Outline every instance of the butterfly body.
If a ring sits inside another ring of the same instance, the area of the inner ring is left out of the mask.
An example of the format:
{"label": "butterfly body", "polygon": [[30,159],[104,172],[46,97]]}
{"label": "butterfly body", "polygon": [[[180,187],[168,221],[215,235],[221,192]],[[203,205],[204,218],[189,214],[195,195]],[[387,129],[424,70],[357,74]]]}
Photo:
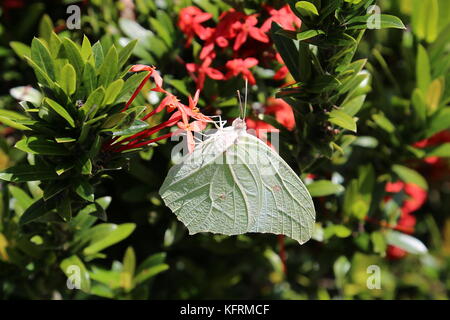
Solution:
{"label": "butterfly body", "polygon": [[247,133],[244,120],[237,118],[230,127],[221,127],[207,139],[196,146],[194,152],[184,157],[182,162],[172,167],[160,190],[160,194],[166,204],[186,226],[191,234],[202,232],[209,232],[232,235],[254,232],[284,234],[302,243],[306,242],[311,236],[315,218],[314,206],[308,191],[296,174],[277,153],[256,137]]}

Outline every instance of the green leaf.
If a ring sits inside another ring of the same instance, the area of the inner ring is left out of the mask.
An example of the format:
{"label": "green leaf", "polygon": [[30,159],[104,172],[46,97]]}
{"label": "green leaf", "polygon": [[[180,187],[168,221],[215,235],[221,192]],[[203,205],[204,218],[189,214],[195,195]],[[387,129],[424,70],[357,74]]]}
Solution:
{"label": "green leaf", "polygon": [[49,49],[52,56],[55,59],[59,57],[60,50],[62,46],[62,41],[58,35],[54,32],[52,30],[49,42]]}
{"label": "green leaf", "polygon": [[71,163],[70,163],[64,162],[66,163],[62,163],[56,166],[55,167],[55,171],[57,174],[59,176],[68,171],[72,169],[75,166]]}
{"label": "green leaf", "polygon": [[97,41],[93,46],[92,48],[94,61],[95,67],[96,69],[100,67],[102,64],[104,60],[104,54],[103,49],[101,43]]}
{"label": "green leaf", "polygon": [[111,83],[116,76],[118,72],[118,55],[116,50],[114,46],[112,46],[109,50],[99,70],[99,85],[106,87]]}
{"label": "green leaf", "polygon": [[407,183],[411,183],[415,184],[421,188],[427,190],[428,190],[428,186],[427,182],[422,175],[421,175],[416,171],[414,170],[401,165],[392,165],[392,170],[398,175],[401,180]]}
{"label": "green leaf", "polygon": [[63,118],[64,118],[71,127],[75,128],[75,122],[74,120],[64,107],[55,101],[49,98],[45,98],[43,101],[52,109]]}
{"label": "green leaf", "polygon": [[341,256],[334,262],[333,266],[333,270],[336,278],[336,283],[338,287],[343,288],[344,286],[346,274],[348,273],[351,267],[351,263],[345,256]]}
{"label": "green leaf", "polygon": [[39,36],[44,39],[48,42],[50,39],[50,37],[54,27],[51,18],[46,14],[44,14],[39,24]]}
{"label": "green leaf", "polygon": [[273,41],[284,62],[292,75],[296,81],[301,81],[301,78],[299,76],[299,69],[300,71],[299,63],[300,59],[299,52],[293,40],[277,34],[278,31],[283,29],[279,25],[273,22],[271,28],[270,34]]}
{"label": "green leaf", "polygon": [[50,180],[55,179],[58,177],[54,170],[54,168],[46,167],[38,165],[16,165],[0,172],[0,179],[7,181],[16,182],[37,181]]}
{"label": "green leaf", "polygon": [[84,175],[91,175],[92,173],[92,163],[90,159],[88,158],[82,163],[81,172]]}
{"label": "green leaf", "polygon": [[5,116],[1,116],[0,114],[0,122],[5,125],[19,130],[31,130],[30,128],[11,119]]}
{"label": "green leaf", "polygon": [[139,285],[152,278],[156,275],[169,269],[168,265],[163,263],[152,267],[147,268],[138,273],[134,279],[134,285]]}
{"label": "green leaf", "polygon": [[373,248],[374,252],[382,255],[383,256],[384,256],[387,248],[387,243],[384,235],[383,234],[383,233],[376,231],[377,232],[372,232],[370,236],[373,246]]}
{"label": "green leaf", "polygon": [[72,65],[76,71],[78,82],[81,78],[82,80],[84,66],[84,62],[79,48],[73,41],[66,37],[65,37],[62,42],[64,47],[65,53],[69,61]]}
{"label": "green leaf", "polygon": [[418,51],[416,65],[416,72],[417,86],[424,94],[427,93],[428,88],[431,82],[431,72],[430,61],[426,49],[421,45],[418,46]]}
{"label": "green leaf", "polygon": [[58,143],[68,143],[75,142],[76,140],[75,138],[67,137],[55,137],[55,141]]}
{"label": "green leaf", "polygon": [[33,204],[34,200],[23,190],[18,187],[12,185],[8,185],[8,189],[11,194],[16,201],[18,202],[22,209],[24,209],[24,210]]}
{"label": "green leaf", "polygon": [[61,72],[61,76],[60,85],[64,92],[69,96],[73,94],[75,92],[76,88],[76,74],[75,70],[71,64],[67,64],[62,68]]}
{"label": "green leaf", "polygon": [[378,114],[374,114],[372,117],[372,118],[378,126],[389,133],[393,133],[395,131],[395,127],[393,123],[382,114],[380,113]]}
{"label": "green leaf", "polygon": [[333,227],[333,231],[336,236],[340,238],[346,238],[350,236],[352,232],[352,230],[347,227],[343,225],[334,225]]}
{"label": "green leaf", "polygon": [[422,242],[416,238],[406,234],[396,231],[392,230],[388,230],[386,237],[387,243],[394,246],[398,247],[412,254],[424,254],[428,252],[428,250]]}
{"label": "green leaf", "polygon": [[82,198],[87,201],[92,202],[94,201],[94,190],[93,186],[89,183],[87,179],[81,179],[75,183],[75,190],[78,195]]}
{"label": "green leaf", "polygon": [[130,57],[138,41],[137,39],[130,41],[128,44],[119,51],[118,60],[118,68],[121,69],[126,63]]}
{"label": "green leaf", "polygon": [[136,271],[137,274],[147,269],[158,265],[163,264],[167,256],[165,252],[160,252],[162,253],[157,253],[150,256],[145,259],[138,267]]}
{"label": "green leaf", "polygon": [[341,107],[341,111],[342,111],[350,116],[355,116],[359,111],[363,105],[366,98],[366,95],[360,95],[344,103]]}
{"label": "green leaf", "polygon": [[60,264],[61,269],[67,277],[71,284],[75,287],[79,285],[79,289],[87,293],[90,292],[90,288],[91,286],[89,273],[84,264],[81,260],[77,255],[73,255],[63,260]]}
{"label": "green leaf", "polygon": [[164,41],[167,46],[171,46],[173,41],[169,31],[168,30],[160,21],[156,18],[151,17],[149,20],[152,28],[159,37]]}
{"label": "green leaf", "polygon": [[66,195],[63,197],[61,197],[57,199],[56,211],[59,216],[66,222],[69,222],[72,218],[72,205],[70,200],[66,198],[68,196]]}
{"label": "green leaf", "polygon": [[312,197],[319,197],[331,195],[343,192],[344,191],[344,187],[342,185],[336,184],[330,181],[326,180],[318,180],[318,181],[311,182],[313,183],[307,185],[307,188],[310,193]]}
{"label": "green leaf", "polygon": [[95,115],[97,110],[103,106],[102,102],[103,102],[105,95],[105,89],[102,87],[100,87],[90,94],[87,100],[84,105],[80,108],[81,113],[85,116],[84,117],[92,119]]}
{"label": "green leaf", "polygon": [[135,253],[132,247],[128,247],[125,253],[123,260],[123,266],[122,271],[120,276],[121,280],[121,287],[125,289],[127,291],[129,291],[134,287],[133,280],[136,264],[136,258]]}
{"label": "green leaf", "polygon": [[113,82],[107,87],[104,100],[103,105],[108,105],[114,103],[116,99],[124,85],[124,81],[121,79],[119,79]]}
{"label": "green leaf", "polygon": [[23,225],[33,221],[41,217],[56,207],[56,201],[54,201],[54,198],[50,199],[51,200],[46,201],[42,198],[33,203],[30,207],[27,208],[20,218],[19,223],[21,225]]}
{"label": "green leaf", "polygon": [[310,39],[319,35],[325,34],[325,32],[321,30],[308,30],[297,34],[297,40],[302,41],[304,41]]}
{"label": "green leaf", "polygon": [[121,241],[129,236],[135,229],[136,225],[132,223],[126,223],[121,225],[107,224],[102,225],[108,225],[109,229],[108,231],[104,233],[101,237],[97,237],[92,240],[89,246],[84,249],[83,252],[84,255],[91,255],[96,253],[112,245]]}
{"label": "green leaf", "polygon": [[304,87],[310,92],[315,93],[319,93],[323,92],[332,91],[339,87],[342,84],[339,80],[334,77],[330,75],[319,75],[310,83],[309,83]]}
{"label": "green leaf", "polygon": [[450,157],[450,143],[445,143],[440,145],[426,148],[426,156],[429,157]]}
{"label": "green leaf", "polygon": [[329,120],[330,122],[350,131],[356,132],[357,129],[355,120],[350,116],[342,111],[338,110],[334,110],[329,113]]}
{"label": "green leaf", "polygon": [[86,95],[89,96],[97,87],[97,77],[96,72],[94,68],[90,62],[86,62],[83,73],[83,83],[84,87],[86,90]]}
{"label": "green leaf", "polygon": [[390,15],[384,14],[379,15],[381,16],[373,15],[368,15],[355,17],[351,19],[346,23],[347,29],[351,30],[370,29],[382,29],[389,28],[402,29],[406,29],[406,28],[402,21],[398,17]]}
{"label": "green leaf", "polygon": [[309,17],[317,16],[320,14],[319,13],[315,5],[312,3],[308,1],[300,1],[295,4],[296,11],[297,10],[302,16]]}
{"label": "green leaf", "polygon": [[140,119],[136,119],[131,126],[123,130],[114,131],[113,134],[114,136],[118,136],[131,135],[139,132],[150,127],[150,125],[148,122],[139,120]]}
{"label": "green leaf", "polygon": [[439,8],[437,0],[413,0],[412,29],[419,39],[423,39],[430,43],[434,41],[437,37],[438,33],[439,13]]}
{"label": "green leaf", "polygon": [[45,86],[52,88],[55,87],[54,81],[49,77],[45,71],[30,58],[26,56],[24,56],[25,59],[29,65],[33,68],[36,75],[38,82]]}
{"label": "green leaf", "polygon": [[416,117],[420,124],[424,124],[426,120],[427,110],[427,105],[426,105],[424,96],[422,92],[419,88],[416,88],[413,92],[411,99],[412,106],[413,106]]}
{"label": "green leaf", "polygon": [[46,184],[46,186],[43,193],[43,197],[45,201],[46,201],[50,199],[68,188],[67,182],[63,180],[55,180],[57,181],[52,181]]}
{"label": "green leaf", "polygon": [[11,41],[13,42],[10,42],[10,45],[13,50],[17,55],[19,57],[22,59],[26,56],[30,58],[31,58],[31,50],[30,46],[24,44],[20,42],[15,41]]}
{"label": "green leaf", "polygon": [[430,114],[434,113],[438,108],[440,104],[444,91],[445,87],[445,81],[444,77],[439,77],[441,78],[436,79],[433,81],[431,83],[428,87],[428,89],[426,97],[426,101],[429,113]]}
{"label": "green leaf", "polygon": [[117,113],[108,117],[105,121],[102,126],[103,129],[109,129],[114,127],[120,124],[127,116],[127,114],[125,113]]}
{"label": "green leaf", "polygon": [[87,38],[85,34],[83,37],[83,40],[81,48],[81,56],[84,62],[87,63],[89,58],[93,55],[92,48],[91,44],[88,38]]}
{"label": "green leaf", "polygon": [[430,137],[439,132],[450,128],[450,108],[448,107],[439,110],[432,115],[431,119],[429,119],[429,122],[426,131],[426,136],[423,138],[427,138]]}
{"label": "green leaf", "polygon": [[128,101],[130,97],[131,97],[133,93],[148,74],[147,72],[139,72],[141,73],[136,73],[134,74],[126,80],[124,85],[117,99],[116,103],[120,103]]}
{"label": "green leaf", "polygon": [[69,151],[62,145],[52,140],[47,139],[42,137],[33,136],[29,137],[25,137],[23,138],[15,144],[15,147],[25,152],[33,154],[46,155],[70,155]]}
{"label": "green leaf", "polygon": [[47,47],[43,44],[41,40],[37,38],[32,39],[31,52],[31,58],[48,76],[52,81],[55,81],[55,69],[53,60]]}

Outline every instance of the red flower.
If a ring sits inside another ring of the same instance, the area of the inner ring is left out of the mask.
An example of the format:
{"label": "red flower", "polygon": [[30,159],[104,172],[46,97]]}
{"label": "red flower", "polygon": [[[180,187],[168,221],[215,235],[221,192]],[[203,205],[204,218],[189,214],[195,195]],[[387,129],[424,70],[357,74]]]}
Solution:
{"label": "red flower", "polygon": [[[295,121],[293,112],[291,107],[286,102],[281,99],[269,98],[266,106],[264,109],[264,113],[274,115],[277,121],[284,126],[289,130],[292,130],[295,126]],[[279,132],[279,130],[264,121],[248,118],[246,120],[247,129],[254,130],[256,136],[270,145],[270,144],[267,140],[267,133],[272,132]]]}
{"label": "red flower", "polygon": [[6,0],[2,1],[2,6],[5,10],[6,11],[9,9],[15,9],[24,7],[24,1],[22,0]]}
{"label": "red flower", "polygon": [[406,214],[410,214],[415,211],[421,208],[422,206],[425,202],[427,198],[427,192],[423,189],[416,185],[411,183],[406,183],[404,189],[405,193],[409,196],[409,199],[405,200],[402,207],[402,212]]}
{"label": "red flower", "polygon": [[265,21],[261,28],[265,32],[269,31],[271,27],[272,22],[278,23],[282,28],[286,30],[295,31],[301,27],[301,21],[292,11],[289,5],[285,5],[285,6],[278,10],[275,9],[269,6],[265,7],[271,16],[270,18]]}
{"label": "red flower", "polygon": [[272,146],[271,145],[267,138],[267,133],[274,132],[279,132],[279,130],[275,128],[271,125],[261,120],[246,118],[245,120],[247,128],[249,131],[249,133],[253,134],[260,139],[266,143],[270,146]]}
{"label": "red flower", "polygon": [[204,59],[212,53],[216,44],[220,47],[224,48],[228,46],[229,42],[228,40],[236,37],[236,32],[231,26],[238,22],[246,16],[244,13],[231,9],[221,14],[219,18],[219,22],[213,33],[211,35],[207,40],[200,54],[200,59]]}
{"label": "red flower", "polygon": [[282,66],[276,73],[273,78],[275,80],[281,80],[285,79],[289,72],[289,71],[282,58],[280,54],[278,53],[276,53],[275,57],[276,59]]}
{"label": "red flower", "polygon": [[450,130],[446,130],[438,133],[427,139],[422,140],[413,144],[414,147],[419,148],[424,148],[426,147],[438,145],[444,143],[450,142]]}
{"label": "red flower", "polygon": [[201,65],[193,64],[195,63],[190,63],[186,64],[186,67],[189,72],[193,73],[197,73],[197,80],[196,78],[197,89],[203,89],[204,84],[206,77],[207,76],[212,79],[217,80],[223,80],[224,76],[221,72],[214,68],[210,67],[210,66],[212,62],[212,58],[211,57],[207,57],[203,62]]}
{"label": "red flower", "polygon": [[[419,169],[423,175],[428,177],[428,180],[435,183],[444,181],[448,180],[450,174],[449,165],[448,159],[433,156],[431,157],[426,157],[423,161],[422,165],[420,165]],[[413,144],[414,147],[419,148],[424,148],[438,146],[442,144],[450,142],[450,130],[445,130],[438,133],[427,139],[422,140]]]}
{"label": "red flower", "polygon": [[268,43],[269,39],[267,35],[259,28],[255,26],[258,22],[257,18],[258,14],[253,14],[255,15],[246,16],[243,22],[238,21],[233,24],[232,29],[236,32],[237,36],[232,50],[238,50],[247,40],[248,36],[252,37],[252,38],[261,42]]}
{"label": "red flower", "polygon": [[[397,193],[404,191],[408,198],[402,202],[401,215],[393,229],[395,229],[408,234],[412,234],[414,232],[414,228],[416,224],[416,219],[413,212],[421,208],[425,202],[427,197],[427,192],[415,184],[398,181],[393,183],[388,183],[385,188],[386,191],[390,193]],[[404,257],[407,253],[402,249],[389,245],[387,251],[387,256],[391,259],[399,259]]]}
{"label": "red flower", "polygon": [[274,115],[277,121],[284,126],[289,130],[293,130],[295,126],[295,120],[293,111],[290,105],[283,100],[270,97],[268,100],[267,104],[265,108],[265,114],[270,114]]}
{"label": "red flower", "polygon": [[247,58],[245,59],[235,59],[231,60],[226,63],[226,66],[229,70],[226,76],[227,80],[228,79],[233,76],[238,76],[236,75],[242,74],[244,78],[248,80],[250,84],[255,85],[256,81],[253,75],[249,69],[250,68],[255,66],[258,64],[258,60],[255,58]]}
{"label": "red flower", "polygon": [[[177,124],[180,129],[181,132],[185,132],[187,137],[187,144],[189,153],[193,153],[195,146],[195,142],[194,137],[192,132],[197,132],[201,131],[205,129],[207,124],[205,122],[199,121],[196,121],[186,124],[182,122],[178,122]],[[176,135],[180,133],[179,131],[176,131],[175,134]]]}
{"label": "red flower", "polygon": [[[170,127],[177,124],[177,126],[187,133],[189,152],[192,152],[195,145],[192,132],[203,130],[206,126],[206,122],[211,122],[210,118],[202,114],[196,106],[199,98],[199,93],[198,89],[193,99],[189,96],[189,106],[184,105],[174,95],[162,88],[163,81],[161,77],[154,67],[150,67],[145,65],[135,65],[130,68],[130,72],[136,72],[145,71],[149,73],[140,84],[126,104],[125,108],[121,111],[126,111],[139,92],[141,91],[146,81],[152,76],[154,79],[156,86],[152,91],[164,93],[166,96],[156,108],[141,119],[143,122],[155,114],[165,110],[169,113],[172,113],[169,120],[125,138],[121,138],[117,137],[110,140],[103,145],[103,151],[121,152],[146,146],[154,142],[169,138],[175,133],[171,132],[155,138],[150,137],[165,128]],[[189,122],[191,118],[196,120],[193,122]]]}
{"label": "red flower", "polygon": [[194,36],[196,35],[200,37],[200,39],[205,40],[211,36],[213,29],[202,26],[201,23],[208,20],[213,16],[209,13],[207,13],[194,6],[190,6],[180,10],[178,24],[183,33],[187,35],[187,39],[186,46],[190,45]]}
{"label": "red flower", "polygon": [[396,260],[404,258],[407,254],[408,253],[404,250],[398,247],[390,245],[388,245],[386,253],[388,258],[392,260]]}

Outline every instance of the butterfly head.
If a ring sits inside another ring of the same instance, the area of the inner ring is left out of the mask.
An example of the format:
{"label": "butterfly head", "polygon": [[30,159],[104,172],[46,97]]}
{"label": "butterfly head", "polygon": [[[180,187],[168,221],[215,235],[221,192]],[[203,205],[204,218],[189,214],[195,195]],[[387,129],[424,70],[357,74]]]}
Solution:
{"label": "butterfly head", "polygon": [[237,118],[233,121],[232,126],[233,128],[237,130],[246,130],[246,125],[245,120],[244,120],[240,118]]}

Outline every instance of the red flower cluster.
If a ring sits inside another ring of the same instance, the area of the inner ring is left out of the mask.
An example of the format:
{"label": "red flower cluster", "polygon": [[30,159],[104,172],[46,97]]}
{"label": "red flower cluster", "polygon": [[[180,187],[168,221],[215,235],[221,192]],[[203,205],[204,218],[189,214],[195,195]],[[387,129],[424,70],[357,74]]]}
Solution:
{"label": "red flower cluster", "polygon": [[[295,121],[294,114],[290,105],[283,100],[274,98],[269,98],[267,102],[262,111],[265,114],[274,116],[277,121],[284,126],[289,130],[293,130],[295,126]],[[261,120],[256,120],[248,118],[247,117],[246,122],[247,128],[255,130],[256,136],[263,140],[266,138],[265,134],[269,132],[278,132],[278,130],[271,125]]]}
{"label": "red flower cluster", "polygon": [[[196,106],[199,98],[199,89],[193,98],[189,96],[189,105],[187,106],[181,103],[176,96],[162,88],[163,82],[161,77],[154,67],[143,65],[133,65],[129,71],[132,72],[148,72],[148,74],[140,84],[126,104],[122,112],[126,111],[148,80],[152,77],[156,86],[150,90],[166,94],[159,105],[141,119],[143,122],[155,114],[165,110],[169,113],[172,113],[169,119],[162,123],[122,139],[118,137],[110,140],[103,147],[104,151],[121,152],[146,146],[157,141],[169,138],[173,135],[185,132],[187,137],[189,152],[193,151],[195,144],[193,132],[202,131],[206,126],[208,122],[212,122],[210,118],[202,114]],[[151,138],[152,135],[166,128],[175,125],[179,126],[179,130],[165,134],[156,138]],[[190,122],[191,118],[195,121]]]}
{"label": "red flower cluster", "polygon": [[[424,163],[420,164],[419,170],[423,175],[428,177],[430,181],[436,182],[443,181],[447,180],[450,176],[450,171],[449,160],[441,157],[432,156],[424,159]],[[445,143],[450,143],[450,130],[446,130],[440,132],[429,138],[415,143],[413,146],[420,149],[424,148],[433,147],[437,147]]]}
{"label": "red flower cluster", "polygon": [[[414,228],[416,224],[416,218],[413,214],[413,212],[421,208],[427,198],[427,192],[415,184],[398,181],[393,183],[388,183],[385,189],[388,193],[392,193],[394,194],[402,191],[409,197],[403,201],[401,208],[401,214],[396,226],[392,228],[408,234],[414,233]],[[402,258],[406,255],[406,251],[397,247],[389,245],[387,251],[387,256],[391,259],[398,259]],[[389,196],[386,200],[390,199]]]}
{"label": "red flower cluster", "polygon": [[[267,33],[272,22],[277,22],[286,29],[294,30],[302,25],[299,18],[295,16],[287,4],[279,10],[266,6],[267,19],[261,20],[259,14],[250,15],[231,9],[221,14],[217,25],[210,27],[203,25],[211,19],[212,15],[192,6],[180,10],[178,25],[187,38],[186,44],[188,48],[196,36],[203,41],[203,47],[199,55],[200,64],[187,63],[186,68],[195,78],[198,90],[203,88],[206,77],[216,80],[226,80],[241,75],[252,84],[257,83],[250,69],[258,64],[265,65],[273,64],[282,65],[274,77],[275,80],[282,80],[289,74],[280,56],[275,53]],[[219,55],[224,58],[222,64],[216,59]],[[212,67],[213,62],[217,62],[218,67]]]}

